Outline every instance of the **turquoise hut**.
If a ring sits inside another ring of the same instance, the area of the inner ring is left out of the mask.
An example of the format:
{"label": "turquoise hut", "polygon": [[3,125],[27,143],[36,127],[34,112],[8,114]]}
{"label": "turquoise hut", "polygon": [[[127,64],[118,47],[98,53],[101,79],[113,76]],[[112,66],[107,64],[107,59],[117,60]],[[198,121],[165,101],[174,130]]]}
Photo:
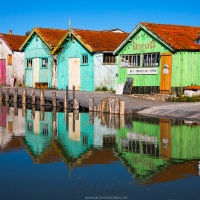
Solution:
{"label": "turquoise hut", "polygon": [[70,29],[64,36],[53,50],[51,55],[57,56],[58,68],[58,89],[65,89],[67,84],[71,90],[74,85],[76,90],[87,91],[93,91],[98,89],[107,88],[108,90],[115,89],[117,82],[117,56],[113,56],[113,52],[128,35],[128,34],[123,32],[118,29],[105,31],[99,31],[76,29]]}
{"label": "turquoise hut", "polygon": [[20,48],[20,50],[23,50],[25,55],[25,66],[24,64],[25,72],[25,85],[28,87],[34,87],[38,88],[43,87],[56,88],[57,86],[57,60],[51,54],[51,52],[55,46],[56,46],[59,41],[67,31],[67,30],[54,29],[46,28],[34,28]]}

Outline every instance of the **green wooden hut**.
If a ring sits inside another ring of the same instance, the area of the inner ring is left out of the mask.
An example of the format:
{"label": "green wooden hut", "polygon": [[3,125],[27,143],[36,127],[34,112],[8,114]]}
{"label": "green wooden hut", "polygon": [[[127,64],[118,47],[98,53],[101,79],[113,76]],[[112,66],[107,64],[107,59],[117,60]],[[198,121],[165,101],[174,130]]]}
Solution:
{"label": "green wooden hut", "polygon": [[118,71],[118,83],[125,83],[127,78],[133,78],[132,93],[145,94],[157,93],[170,94],[182,94],[183,90],[183,87],[189,86],[200,85],[200,74],[198,73],[200,69],[200,61],[199,63],[200,55],[200,27],[162,24],[146,23],[139,23],[132,32],[118,47],[114,52],[114,54],[119,54]]}

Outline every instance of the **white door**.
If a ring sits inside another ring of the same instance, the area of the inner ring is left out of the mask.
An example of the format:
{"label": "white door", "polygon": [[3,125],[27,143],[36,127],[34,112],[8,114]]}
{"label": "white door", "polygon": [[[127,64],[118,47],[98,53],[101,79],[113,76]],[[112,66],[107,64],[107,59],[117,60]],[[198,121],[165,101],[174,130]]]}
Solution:
{"label": "white door", "polygon": [[35,83],[38,82],[39,82],[39,58],[34,58],[33,61],[33,87],[35,87]]}
{"label": "white door", "polygon": [[80,90],[80,58],[70,58],[69,61],[69,89],[73,90],[71,89],[73,89],[73,85],[75,86],[75,90]]}

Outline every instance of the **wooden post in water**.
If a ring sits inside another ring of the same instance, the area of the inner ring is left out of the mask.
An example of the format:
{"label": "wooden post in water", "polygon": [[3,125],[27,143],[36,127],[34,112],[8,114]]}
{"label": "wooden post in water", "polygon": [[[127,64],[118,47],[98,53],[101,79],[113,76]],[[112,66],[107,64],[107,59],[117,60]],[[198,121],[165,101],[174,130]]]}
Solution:
{"label": "wooden post in water", "polygon": [[75,98],[75,86],[73,84],[73,101]]}
{"label": "wooden post in water", "polygon": [[54,107],[58,106],[57,105],[56,92],[52,92],[52,106]]}
{"label": "wooden post in water", "polygon": [[27,90],[25,89],[23,89],[22,98],[22,104],[26,104],[26,100]]}
{"label": "wooden post in water", "polygon": [[22,105],[22,117],[26,117],[26,104],[24,102]]}
{"label": "wooden post in water", "polygon": [[6,115],[10,115],[10,111],[9,102],[6,102]]}
{"label": "wooden post in water", "polygon": [[35,119],[35,112],[36,110],[35,105],[32,105],[32,108],[31,113],[32,119]]}
{"label": "wooden post in water", "polygon": [[45,106],[40,106],[40,120],[43,121],[44,121],[44,116],[45,110]]}
{"label": "wooden post in water", "polygon": [[40,93],[40,105],[43,106],[45,105],[45,99],[44,94],[44,90],[41,90]]}
{"label": "wooden post in water", "polygon": [[97,106],[94,106],[94,110],[92,111],[97,112]]}
{"label": "wooden post in water", "polygon": [[73,99],[73,109],[75,110],[79,110],[79,100],[77,99]]}
{"label": "wooden post in water", "polygon": [[53,123],[52,127],[53,131],[53,138],[56,139],[57,139],[58,136],[57,131],[57,119],[56,115],[57,117],[56,112],[56,107],[53,107],[52,112],[52,123]]}
{"label": "wooden post in water", "polygon": [[124,115],[125,113],[125,101],[120,101],[120,115]]}
{"label": "wooden post in water", "polygon": [[31,104],[34,105],[35,105],[35,90],[32,90],[31,95]]}
{"label": "wooden post in water", "polygon": [[105,109],[106,103],[106,98],[102,98],[101,101],[101,112],[103,113]]}
{"label": "wooden post in water", "polygon": [[67,84],[66,89],[66,94],[64,100],[64,108],[67,109],[68,108],[69,94],[69,88]]}
{"label": "wooden post in water", "polygon": [[93,112],[89,112],[89,124],[94,124],[94,113]]}
{"label": "wooden post in water", "polygon": [[18,93],[18,89],[16,88],[14,88],[14,97],[13,102],[16,103],[17,101]]}
{"label": "wooden post in water", "polygon": [[94,111],[94,98],[89,98],[89,111]]}
{"label": "wooden post in water", "polygon": [[5,88],[6,92],[5,99],[6,102],[9,102],[9,92],[10,88]]}
{"label": "wooden post in water", "polygon": [[115,100],[111,98],[108,98],[109,108],[109,113],[114,114],[115,112]]}
{"label": "wooden post in water", "polygon": [[14,116],[18,116],[18,110],[17,103],[14,103]]}
{"label": "wooden post in water", "polygon": [[68,101],[65,93],[64,98],[64,110],[66,111],[68,107]]}
{"label": "wooden post in water", "polygon": [[116,114],[120,114],[120,99],[119,98],[115,98],[115,104],[114,113]]}
{"label": "wooden post in water", "polygon": [[2,90],[2,87],[0,87],[0,103],[3,99]]}

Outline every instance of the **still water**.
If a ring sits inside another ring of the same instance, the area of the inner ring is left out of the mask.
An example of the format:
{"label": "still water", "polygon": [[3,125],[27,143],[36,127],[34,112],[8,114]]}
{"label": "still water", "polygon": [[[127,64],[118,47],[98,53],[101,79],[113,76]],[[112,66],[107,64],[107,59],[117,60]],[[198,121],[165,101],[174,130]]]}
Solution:
{"label": "still water", "polygon": [[131,200],[150,199],[174,200],[179,199],[200,199],[200,173],[199,169],[200,153],[200,124],[189,121],[182,121],[171,119],[162,119],[133,116],[120,116],[101,114],[72,112],[66,113],[43,108],[39,109],[32,107],[30,110],[25,107],[19,108],[16,104],[12,107],[8,105],[0,105],[0,200],[33,200],[65,200],[106,199],[127,199]]}

